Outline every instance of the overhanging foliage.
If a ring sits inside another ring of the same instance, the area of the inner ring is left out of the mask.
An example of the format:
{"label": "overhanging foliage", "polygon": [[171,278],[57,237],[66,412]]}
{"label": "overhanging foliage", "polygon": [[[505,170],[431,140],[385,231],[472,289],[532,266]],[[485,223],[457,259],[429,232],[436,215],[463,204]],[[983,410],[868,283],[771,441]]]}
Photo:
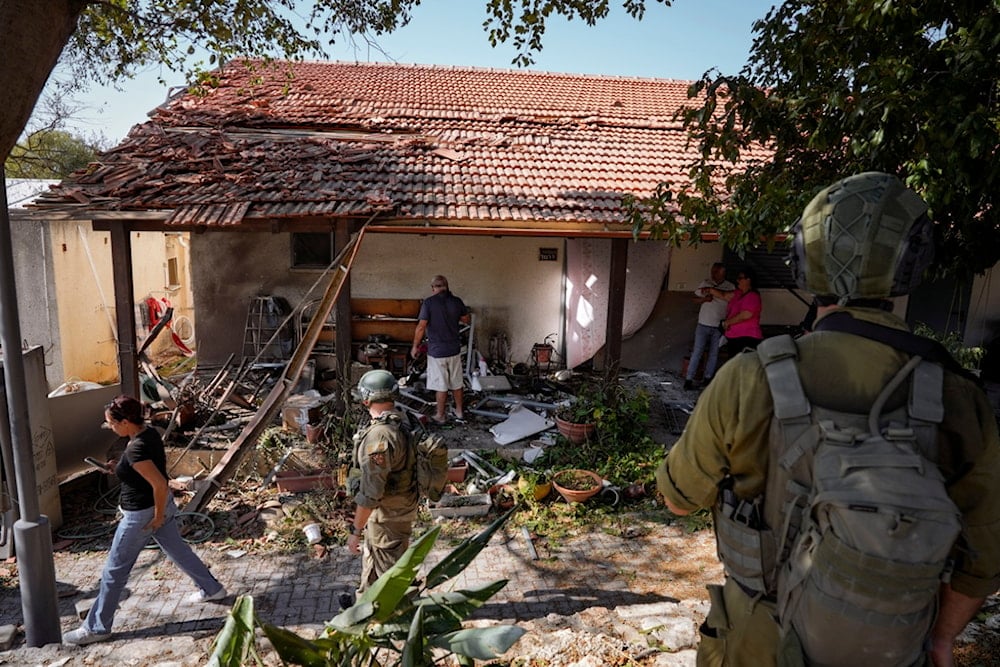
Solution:
{"label": "overhanging foliage", "polygon": [[[1000,4],[942,0],[846,0],[815,2],[788,0],[754,25],[755,41],[747,66],[735,77],[710,71],[690,89],[699,101],[682,115],[701,153],[691,170],[692,186],[656,200],[633,202],[633,224],[675,241],[697,241],[694,223],[706,223],[726,245],[741,250],[788,230],[810,198],[821,188],[852,173],[874,170],[896,173],[926,199],[935,223],[939,249],[935,272],[963,277],[986,270],[1000,259],[998,127],[998,81],[1000,73]],[[752,146],[771,148],[771,158],[754,160]]]}

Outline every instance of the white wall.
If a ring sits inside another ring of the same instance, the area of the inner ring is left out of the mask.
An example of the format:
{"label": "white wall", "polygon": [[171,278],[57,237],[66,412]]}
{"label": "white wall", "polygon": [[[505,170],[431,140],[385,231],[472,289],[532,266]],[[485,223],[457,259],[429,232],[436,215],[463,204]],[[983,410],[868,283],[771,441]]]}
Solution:
{"label": "white wall", "polygon": [[[692,292],[700,282],[709,277],[712,264],[722,260],[723,254],[722,246],[716,242],[703,242],[694,247],[685,245],[673,251],[668,278],[668,290],[680,292]],[[801,290],[795,291],[806,303],[787,290],[769,288],[760,290],[762,302],[761,325],[789,326],[799,324],[805,315],[812,298],[810,294]],[[732,283],[736,276],[728,276]],[[692,309],[696,313],[697,307]],[[694,324],[692,324],[692,337]]]}
{"label": "white wall", "polygon": [[[461,298],[476,314],[478,346],[485,352],[491,334],[496,330],[508,336],[513,362],[528,361],[532,345],[543,341],[548,334],[562,332],[561,296],[564,247],[562,239],[546,238],[373,234],[365,237],[352,276],[352,296],[360,298],[425,298],[431,295],[430,284],[434,275],[441,274],[447,277],[452,292]],[[556,261],[539,261],[539,248],[556,248]]]}
{"label": "white wall", "polygon": [[[477,344],[485,351],[492,331],[503,331],[509,338],[512,362],[527,361],[533,343],[542,342],[547,334],[563,331],[561,297],[564,251],[562,239],[543,238],[393,234],[365,234],[351,273],[351,296],[357,298],[427,298],[433,275],[445,274],[452,290],[477,314]],[[289,271],[289,234],[211,232],[191,236],[192,277],[196,287],[195,306],[200,315],[198,333],[199,361],[209,365],[222,363],[230,353],[241,354],[249,298],[258,295],[282,296],[295,308],[319,276],[319,271]],[[556,248],[556,261],[539,261],[539,248]],[[308,297],[319,298],[325,283]]]}

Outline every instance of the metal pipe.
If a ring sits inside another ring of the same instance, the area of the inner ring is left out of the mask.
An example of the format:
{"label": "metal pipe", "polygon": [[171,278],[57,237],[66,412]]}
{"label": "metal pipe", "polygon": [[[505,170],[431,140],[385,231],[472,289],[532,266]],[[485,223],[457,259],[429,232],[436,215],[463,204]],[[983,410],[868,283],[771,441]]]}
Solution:
{"label": "metal pipe", "polygon": [[527,527],[522,526],[522,534],[524,538],[532,560],[538,560],[538,555],[533,543],[530,533]]}
{"label": "metal pipe", "polygon": [[[60,619],[57,602],[51,532],[48,518],[40,514],[34,462],[19,322],[10,221],[5,186],[0,191],[0,345],[3,351],[3,367],[14,464],[20,507],[20,516],[14,526],[15,546],[18,552],[19,579],[22,599],[22,607],[27,645],[32,647],[61,642]],[[0,164],[0,176],[6,177]]]}
{"label": "metal pipe", "polygon": [[426,406],[435,405],[434,401],[429,401],[422,398],[412,391],[405,389],[401,387],[399,390],[400,395],[418,402]]}
{"label": "metal pipe", "polygon": [[518,404],[530,407],[534,407],[542,409],[555,410],[566,405],[570,405],[570,401],[562,401],[558,403],[548,403],[529,400],[518,397],[497,396],[491,395],[486,398],[486,401],[495,401],[509,405]]}
{"label": "metal pipe", "polygon": [[467,409],[467,412],[479,416],[496,419],[502,421],[507,419],[510,415],[506,413],[495,412],[487,411],[479,409]]}

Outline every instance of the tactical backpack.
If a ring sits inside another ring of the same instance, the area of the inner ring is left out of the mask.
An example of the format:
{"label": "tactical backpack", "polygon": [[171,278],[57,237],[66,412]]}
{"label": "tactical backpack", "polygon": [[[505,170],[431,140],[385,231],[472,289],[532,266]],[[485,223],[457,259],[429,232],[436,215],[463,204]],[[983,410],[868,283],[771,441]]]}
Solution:
{"label": "tactical backpack", "polygon": [[[936,616],[939,585],[949,575],[949,554],[960,531],[960,513],[946,492],[944,480],[937,467],[937,426],[943,418],[943,368],[914,355],[880,392],[867,415],[843,413],[811,404],[805,395],[797,367],[797,348],[791,336],[765,339],[757,348],[774,402],[767,487],[763,499],[741,502],[725,492],[717,510],[719,550],[727,572],[742,588],[774,601],[781,630],[778,665],[859,665],[908,666],[922,663],[925,641]],[[888,398],[909,379],[909,403],[890,412],[883,411]]]}
{"label": "tactical backpack", "polygon": [[[439,435],[411,430],[408,424],[397,414],[388,414],[375,420],[355,435],[354,461],[348,476],[348,493],[353,496],[357,494],[360,488],[361,475],[360,466],[357,460],[357,444],[372,426],[379,424],[386,424],[396,427],[406,435],[409,446],[407,466],[412,465],[413,476],[416,480],[417,489],[420,494],[432,501],[440,500],[447,482],[449,462],[447,446]],[[387,492],[396,493],[401,482],[399,474],[391,474],[387,480]]]}
{"label": "tactical backpack", "polygon": [[[433,502],[439,500],[447,483],[447,477],[449,465],[448,449],[440,435],[426,433],[415,443],[416,459],[416,475],[419,493]],[[412,434],[411,439],[416,438],[416,434]]]}

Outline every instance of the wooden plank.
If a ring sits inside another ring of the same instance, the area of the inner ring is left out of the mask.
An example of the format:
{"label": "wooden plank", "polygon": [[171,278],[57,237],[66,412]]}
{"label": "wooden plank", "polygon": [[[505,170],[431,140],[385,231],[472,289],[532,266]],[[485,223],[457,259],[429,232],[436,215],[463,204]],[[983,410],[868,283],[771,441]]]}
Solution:
{"label": "wooden plank", "polygon": [[392,317],[415,318],[419,315],[420,306],[422,302],[420,299],[380,299],[356,298],[351,300],[351,309],[354,316],[379,316]]}
{"label": "wooden plank", "polygon": [[[185,507],[185,511],[198,511],[210,501],[221,487],[234,475],[246,454],[255,447],[260,436],[272,422],[296,383],[311,354],[320,333],[345,283],[367,225],[366,223],[351,242],[343,248],[335,262],[336,266],[326,290],[318,305],[311,321],[283,373],[263,402],[261,406],[213,469],[202,486]],[[346,257],[346,263],[340,263]]]}
{"label": "wooden plank", "polygon": [[133,292],[134,288],[130,231],[123,225],[113,225],[110,230],[112,255],[112,267],[115,302],[119,371],[122,393],[141,400],[139,385],[139,362],[136,343],[136,322],[134,309]]}
{"label": "wooden plank", "polygon": [[406,321],[395,319],[372,319],[370,320],[353,320],[351,324],[351,337],[356,342],[368,342],[368,336],[377,334],[389,336],[389,341],[412,344],[418,320],[413,319]]}

